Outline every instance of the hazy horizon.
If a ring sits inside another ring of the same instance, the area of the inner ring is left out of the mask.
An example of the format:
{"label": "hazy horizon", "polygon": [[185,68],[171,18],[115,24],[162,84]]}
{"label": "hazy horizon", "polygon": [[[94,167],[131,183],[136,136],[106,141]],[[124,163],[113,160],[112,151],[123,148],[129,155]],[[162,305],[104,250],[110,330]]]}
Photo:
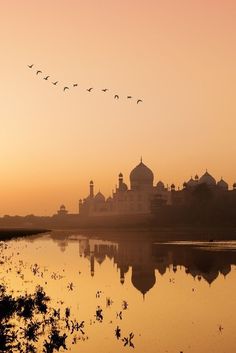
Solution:
{"label": "hazy horizon", "polygon": [[[235,130],[236,29],[235,22],[236,2],[228,0],[223,2],[208,0],[203,1],[181,0],[136,2],[93,1],[93,5],[85,1],[49,1],[10,0],[2,2],[0,9],[2,56],[1,74],[2,84],[2,97],[0,111],[2,124],[0,131],[2,169],[0,187],[1,202],[0,214],[21,215],[32,213],[39,215],[54,214],[62,202],[72,212],[78,212],[78,200],[87,196],[89,181],[94,180],[96,190],[109,196],[117,181],[119,172],[124,173],[124,181],[129,185],[129,173],[139,162],[142,155],[144,163],[154,171],[155,183],[160,179],[166,184],[174,183],[178,187],[195,174],[202,175],[206,169],[218,180],[222,177],[229,183],[230,189],[236,180],[236,169],[234,157],[236,151]],[[90,87],[95,87],[91,94],[85,90]],[[137,98],[143,99],[143,103],[136,105]],[[42,80],[47,74],[51,76],[48,81]],[[63,92],[63,86],[69,86],[70,90]],[[114,94],[119,94],[120,100],[114,100]],[[59,81],[58,86],[53,86],[51,81]],[[127,100],[126,95],[134,96],[133,100]],[[36,75],[36,69],[42,70],[42,74]],[[105,93],[100,90],[106,87],[110,90]],[[78,83],[78,87],[71,88],[74,83]],[[33,69],[27,67],[34,63]]]}

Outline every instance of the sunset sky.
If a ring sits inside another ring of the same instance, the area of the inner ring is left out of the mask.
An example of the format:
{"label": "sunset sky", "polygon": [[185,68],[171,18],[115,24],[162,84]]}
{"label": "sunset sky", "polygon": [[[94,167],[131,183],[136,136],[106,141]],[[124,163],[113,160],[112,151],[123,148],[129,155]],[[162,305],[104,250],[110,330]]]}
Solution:
{"label": "sunset sky", "polygon": [[[236,64],[236,0],[119,0],[80,0],[2,0],[0,6],[1,70],[0,139],[1,172],[0,183],[0,214],[23,215],[31,213],[39,215],[53,214],[63,202],[71,212],[78,212],[78,199],[87,196],[89,179],[94,179],[95,189],[109,196],[117,181],[118,172],[123,172],[125,181],[129,181],[129,173],[139,162],[141,154],[145,163],[153,170],[156,182],[160,179],[167,184],[174,182],[177,187],[196,174],[202,175],[206,168],[218,180],[222,176],[231,186],[236,179]],[[35,76],[36,69],[43,70],[43,75]],[[137,98],[143,98],[143,103],[136,105]],[[121,97],[117,102],[113,98],[115,93]],[[110,88],[106,94],[100,91],[105,87]],[[62,87],[69,86],[70,90],[64,93]],[[94,91],[89,93],[85,90],[94,86]],[[58,86],[53,86],[51,82],[59,80]],[[126,100],[127,95],[133,96],[133,100]],[[51,75],[48,81],[42,79],[47,75]],[[72,88],[73,83],[78,83],[78,87]],[[29,63],[34,65],[33,69],[28,68]]]}

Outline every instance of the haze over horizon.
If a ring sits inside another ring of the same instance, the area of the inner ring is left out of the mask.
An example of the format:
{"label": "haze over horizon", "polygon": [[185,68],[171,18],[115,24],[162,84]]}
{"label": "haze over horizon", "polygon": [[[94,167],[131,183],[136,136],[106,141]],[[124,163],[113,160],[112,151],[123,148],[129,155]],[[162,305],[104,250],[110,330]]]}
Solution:
{"label": "haze over horizon", "polygon": [[[71,212],[78,212],[78,200],[87,196],[89,180],[94,180],[96,191],[100,190],[108,197],[117,182],[119,172],[123,172],[125,182],[129,183],[129,173],[139,162],[142,155],[144,163],[154,171],[155,183],[160,179],[166,184],[174,183],[178,187],[195,174],[202,175],[206,169],[218,180],[222,177],[232,186],[236,179],[235,153],[236,105],[235,93],[236,71],[235,63],[236,57],[236,2],[231,0],[221,1],[168,0],[130,1],[69,1],[63,0],[55,1],[10,0],[1,2],[0,13],[2,54],[1,77],[1,127],[0,132],[1,150],[0,214],[23,215],[31,213],[42,215],[55,213],[60,204],[64,203]],[[126,100],[127,95],[143,99],[142,104]],[[69,85],[70,90],[64,93],[61,87]],[[36,68],[43,71],[42,75],[35,75]],[[120,99],[115,101],[113,95],[119,93]],[[85,90],[94,86],[94,91],[90,93]],[[49,81],[42,80],[46,75],[50,75]],[[59,80],[58,87],[50,82]],[[100,90],[106,87],[110,90],[105,93]],[[78,87],[72,88],[73,83],[78,83]],[[33,70],[27,67],[34,63]]]}

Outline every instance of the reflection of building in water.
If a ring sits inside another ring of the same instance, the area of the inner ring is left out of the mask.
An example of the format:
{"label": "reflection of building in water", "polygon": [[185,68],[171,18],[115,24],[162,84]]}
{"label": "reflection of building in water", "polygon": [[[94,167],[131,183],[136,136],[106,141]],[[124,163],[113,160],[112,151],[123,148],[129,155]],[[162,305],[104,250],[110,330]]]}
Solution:
{"label": "reflection of building in water", "polygon": [[184,266],[186,274],[190,274],[194,279],[196,278],[199,280],[204,279],[209,285],[215,281],[221,273],[225,278],[231,270],[231,265],[236,265],[236,255],[234,252],[222,251],[215,251],[191,247],[180,247],[168,246],[172,253],[173,263],[173,269],[177,272],[177,266]]}
{"label": "reflection of building in water", "polygon": [[129,243],[122,242],[115,244],[108,242],[97,242],[94,240],[82,240],[80,243],[80,253],[82,248],[84,254],[90,261],[91,271],[91,275],[94,275],[95,268],[94,259],[98,264],[102,264],[106,257],[113,258],[116,265],[120,272],[120,283],[124,285],[125,277],[131,267],[131,280],[134,287],[144,295],[156,284],[155,268],[159,265],[161,273],[164,273],[168,265],[167,261],[164,265],[164,260],[169,259],[169,255],[165,258],[162,256],[158,257],[154,257],[152,253],[152,248],[151,244],[147,242]]}
{"label": "reflection of building in water", "polygon": [[64,252],[66,249],[68,245],[68,243],[69,241],[67,232],[62,231],[62,232],[57,231],[59,232],[55,233],[52,233],[51,237],[57,244],[62,252]]}
{"label": "reflection of building in water", "polygon": [[132,267],[132,275],[131,279],[133,286],[137,289],[144,295],[155,285],[156,281],[155,272],[155,268],[146,266],[144,267],[140,265],[137,265]]}
{"label": "reflection of building in water", "polygon": [[155,274],[155,267],[152,260],[150,243],[142,243],[134,244],[131,246],[124,243],[117,244],[109,242],[105,242],[87,239],[87,240],[80,240],[80,254],[82,248],[85,257],[89,259],[90,262],[91,276],[94,276],[95,270],[95,260],[100,266],[106,258],[114,259],[114,262],[120,271],[120,281],[122,285],[125,281],[125,275],[131,266],[132,273],[131,280],[133,285],[143,294],[149,291],[154,286],[156,281]]}
{"label": "reflection of building in water", "polygon": [[115,256],[117,249],[117,245],[116,243],[101,241],[103,240],[84,239],[80,239],[79,242],[79,250],[80,256],[83,256],[87,258],[90,262],[90,272],[92,277],[94,276],[95,270],[95,260],[100,265],[103,263],[106,258],[107,257],[111,259]]}
{"label": "reflection of building in water", "polygon": [[231,265],[236,263],[236,256],[234,253],[208,251],[195,248],[191,248],[152,244],[148,242],[129,242],[121,241],[117,243],[85,239],[80,241],[80,254],[85,256],[90,262],[91,276],[94,276],[96,269],[96,263],[101,265],[107,257],[113,260],[119,270],[120,276],[120,283],[124,285],[126,275],[130,269],[131,273],[131,281],[133,285],[138,291],[144,295],[155,286],[156,282],[155,270],[158,270],[160,275],[165,275],[167,269],[172,270],[172,275],[181,268],[184,268],[186,273],[199,280],[203,279],[210,284],[221,274],[225,276],[231,271]]}
{"label": "reflection of building in water", "polygon": [[131,266],[131,279],[133,286],[137,289],[144,295],[155,285],[156,281],[155,272],[155,268],[154,259],[152,255],[150,243],[147,242],[129,243],[120,242],[118,246],[118,252],[115,260],[117,267],[120,271],[120,282],[123,284],[125,281],[125,275]]}

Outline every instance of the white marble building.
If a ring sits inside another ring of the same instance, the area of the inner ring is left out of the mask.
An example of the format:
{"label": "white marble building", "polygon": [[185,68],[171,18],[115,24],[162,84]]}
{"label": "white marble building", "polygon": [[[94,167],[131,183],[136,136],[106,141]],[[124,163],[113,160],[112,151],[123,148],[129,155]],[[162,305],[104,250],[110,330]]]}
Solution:
{"label": "white marble building", "polygon": [[150,214],[150,203],[154,196],[158,198],[166,204],[171,204],[171,193],[165,185],[160,181],[154,186],[154,175],[151,169],[150,169],[143,163],[141,158],[140,163],[132,170],[129,177],[130,179],[130,189],[124,181],[122,172],[118,175],[118,186],[111,196],[106,199],[104,195],[100,191],[95,194],[94,191],[94,185],[93,181],[90,181],[90,191],[89,196],[84,199],[79,201],[79,214],[86,216],[126,215],[135,214]]}

